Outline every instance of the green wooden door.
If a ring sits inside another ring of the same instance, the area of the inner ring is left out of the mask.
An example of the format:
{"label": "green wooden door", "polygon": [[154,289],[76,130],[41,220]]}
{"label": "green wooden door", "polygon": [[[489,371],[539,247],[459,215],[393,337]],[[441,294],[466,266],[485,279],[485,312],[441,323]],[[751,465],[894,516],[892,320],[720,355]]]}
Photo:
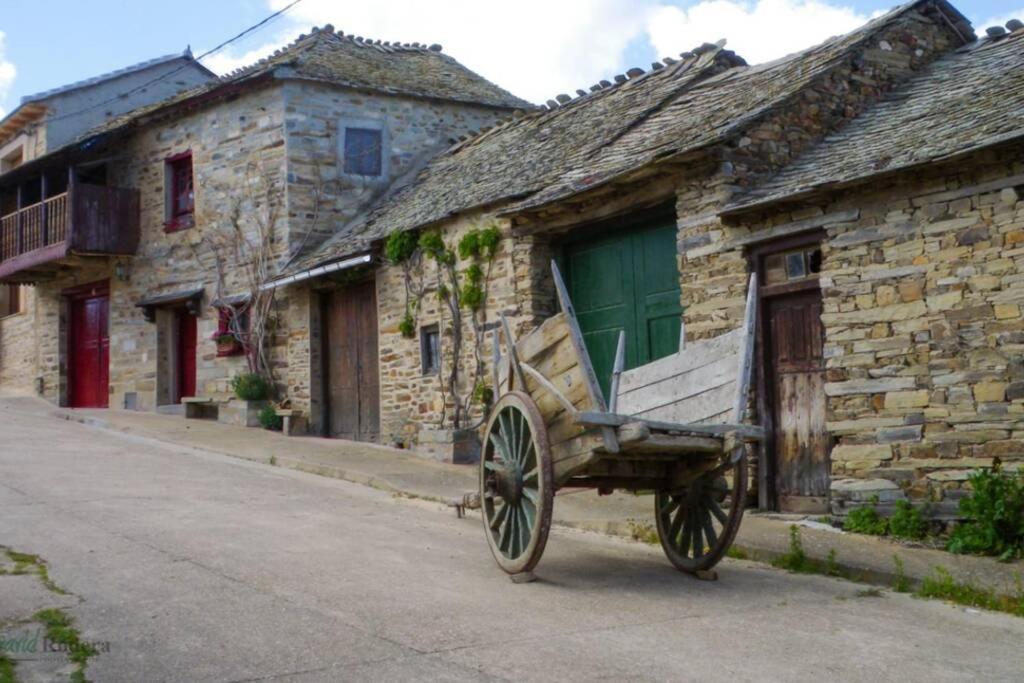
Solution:
{"label": "green wooden door", "polygon": [[681,315],[679,277],[676,259],[676,229],[670,220],[652,226],[626,232],[617,232],[568,244],[565,249],[564,262],[568,287],[586,344],[602,389],[607,397],[619,331],[625,329],[627,370],[673,353],[678,349]]}

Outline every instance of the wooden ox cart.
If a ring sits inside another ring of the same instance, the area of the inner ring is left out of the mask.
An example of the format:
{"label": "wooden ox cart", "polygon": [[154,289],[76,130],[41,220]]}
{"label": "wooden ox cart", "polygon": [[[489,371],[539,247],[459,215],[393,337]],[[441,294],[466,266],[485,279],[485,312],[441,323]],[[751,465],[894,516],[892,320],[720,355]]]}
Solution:
{"label": "wooden ox cart", "polygon": [[752,372],[756,301],[756,278],[750,279],[743,327],[712,339],[680,345],[678,353],[624,372],[624,333],[620,333],[608,406],[598,385],[568,293],[556,265],[551,264],[562,311],[517,341],[503,317],[506,357],[502,359],[496,343],[495,385],[503,390],[487,422],[480,467],[480,503],[488,543],[500,567],[511,575],[531,571],[541,558],[550,531],[554,492],[569,487],[655,492],[655,516],[661,544],[671,563],[682,571],[700,574],[714,567],[731,545],[741,520],[747,489],[745,442],[762,438],[761,428],[745,425]]}

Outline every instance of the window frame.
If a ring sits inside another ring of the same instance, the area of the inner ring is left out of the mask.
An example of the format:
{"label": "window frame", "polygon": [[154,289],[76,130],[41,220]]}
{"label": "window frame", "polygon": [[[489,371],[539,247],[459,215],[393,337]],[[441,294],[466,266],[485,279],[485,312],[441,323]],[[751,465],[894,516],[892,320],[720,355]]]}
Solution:
{"label": "window frame", "polygon": [[[165,232],[175,232],[191,228],[194,224],[195,202],[195,177],[192,150],[188,151],[165,158]],[[181,178],[180,170],[187,164],[191,183],[191,194],[187,209],[179,211],[178,204],[182,189],[179,185]]]}
{"label": "window frame", "polygon": [[[340,176],[362,183],[383,184],[387,182],[390,172],[390,134],[385,122],[375,119],[343,118],[338,120],[337,160]],[[346,168],[347,152],[348,130],[367,131],[373,131],[379,133],[379,174],[373,175],[351,172]]]}
{"label": "window frame", "polygon": [[[420,341],[421,371],[423,376],[431,376],[438,375],[441,370],[441,355],[442,357],[440,327],[438,323],[421,326],[419,333]],[[429,338],[434,337],[437,341],[436,348],[430,348]]]}
{"label": "window frame", "polygon": [[[24,302],[24,293],[21,285],[13,283],[2,283],[0,287],[5,289],[7,293],[7,297],[4,303],[4,308],[0,310],[0,320],[25,313]],[[16,303],[14,307],[10,306],[12,301]]]}
{"label": "window frame", "polygon": [[[235,344],[229,348],[221,348],[218,343],[217,357],[222,357],[242,355],[245,353],[245,341],[239,338],[237,334],[230,329],[231,311],[243,308],[242,304],[235,305],[222,305],[216,307],[217,315],[217,329],[211,338],[216,342],[222,336],[232,336],[235,340]],[[243,313],[244,326],[247,334],[251,332],[251,318],[247,309]]]}

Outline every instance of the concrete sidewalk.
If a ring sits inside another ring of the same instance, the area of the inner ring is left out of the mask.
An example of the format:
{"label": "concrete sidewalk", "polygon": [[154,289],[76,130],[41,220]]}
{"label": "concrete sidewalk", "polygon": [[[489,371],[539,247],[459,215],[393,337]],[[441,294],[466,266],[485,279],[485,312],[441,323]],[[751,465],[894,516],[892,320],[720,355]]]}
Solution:
{"label": "concrete sidewalk", "polygon": [[[407,496],[446,502],[478,487],[476,467],[444,464],[405,451],[377,445],[311,437],[287,437],[271,432],[173,416],[115,410],[60,410],[38,399],[19,398],[0,401],[0,417],[11,420],[19,412],[42,413],[137,437],[332,477]],[[790,526],[798,523],[804,548],[810,558],[824,562],[831,552],[843,574],[869,582],[892,586],[897,577],[896,557],[901,561],[905,578],[914,586],[941,566],[959,580],[1006,594],[1019,593],[1024,562],[1001,563],[989,558],[953,555],[940,550],[898,543],[890,540],[840,532],[802,517],[747,513],[734,546],[752,559],[770,560],[790,550]],[[653,524],[653,497],[619,493],[602,497],[591,491],[565,491],[556,497],[554,524],[626,537],[647,536]]]}

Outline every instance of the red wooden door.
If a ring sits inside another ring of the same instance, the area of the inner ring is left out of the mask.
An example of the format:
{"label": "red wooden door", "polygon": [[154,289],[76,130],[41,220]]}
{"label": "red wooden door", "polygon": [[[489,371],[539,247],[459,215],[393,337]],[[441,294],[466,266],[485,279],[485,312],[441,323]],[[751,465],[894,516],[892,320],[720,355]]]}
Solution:
{"label": "red wooden door", "polygon": [[90,292],[70,297],[69,364],[69,402],[72,408],[104,408],[108,406],[109,394],[109,295],[105,287],[96,286]]}
{"label": "red wooden door", "polygon": [[325,327],[324,348],[327,403],[327,432],[331,437],[363,441],[379,441],[379,380],[377,338],[377,317],[375,285],[371,282],[336,291],[328,299],[324,314]]}
{"label": "red wooden door", "polygon": [[825,381],[825,365],[823,357],[823,328],[821,322],[822,303],[820,291],[805,291],[769,299],[766,304],[767,340],[770,361],[769,394],[772,404],[772,419],[774,427],[774,485],[779,508],[784,511],[812,512],[825,511],[830,481],[830,438],[826,428]]}
{"label": "red wooden door", "polygon": [[196,367],[197,339],[197,317],[184,310],[177,312],[177,358],[176,366],[177,370],[176,393],[174,403],[180,403],[183,397],[192,397],[196,395],[197,376]]}

